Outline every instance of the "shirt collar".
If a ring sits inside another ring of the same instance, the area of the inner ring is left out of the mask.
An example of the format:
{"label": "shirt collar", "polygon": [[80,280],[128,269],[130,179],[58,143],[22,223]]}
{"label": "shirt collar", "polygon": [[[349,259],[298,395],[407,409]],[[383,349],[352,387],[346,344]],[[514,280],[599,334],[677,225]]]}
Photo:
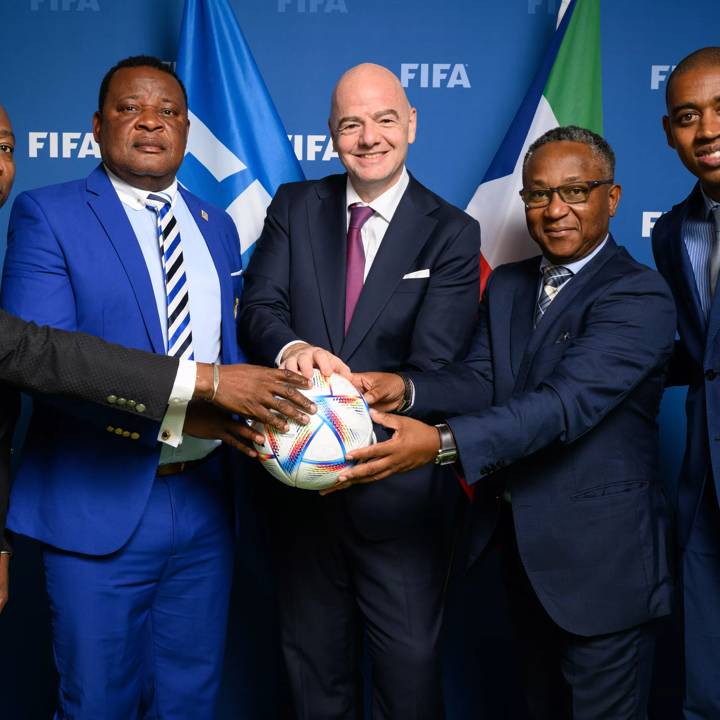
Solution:
{"label": "shirt collar", "polygon": [[[134,187],[116,175],[104,164],[104,168],[119,198],[124,205],[136,210],[145,209],[147,196],[152,192]],[[164,189],[157,192],[169,196],[171,201],[171,207],[175,201],[178,186],[177,179],[174,179],[171,185]]]}
{"label": "shirt collar", "polygon": [[368,205],[389,224],[409,184],[409,174],[404,166],[402,172],[396,183],[385,191],[369,204],[363,201],[353,187],[349,176],[347,177],[346,188],[346,192],[347,208],[354,204]]}
{"label": "shirt collar", "polygon": [[[608,241],[609,235],[608,233],[602,242],[590,253],[584,257],[571,263],[562,263],[561,266],[566,268],[572,272],[574,276],[597,255],[601,251]],[[545,267],[551,266],[555,265],[543,255],[540,265],[540,272],[542,273]]]}

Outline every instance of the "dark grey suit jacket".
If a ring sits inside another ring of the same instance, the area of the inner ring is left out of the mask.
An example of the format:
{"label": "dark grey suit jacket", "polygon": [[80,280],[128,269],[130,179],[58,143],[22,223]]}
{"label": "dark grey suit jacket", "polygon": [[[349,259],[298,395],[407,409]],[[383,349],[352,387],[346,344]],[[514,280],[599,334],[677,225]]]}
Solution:
{"label": "dark grey suit jacket", "polygon": [[178,366],[177,359],[117,346],[90,335],[61,331],[28,323],[0,310],[0,384],[0,443],[0,549],[8,549],[7,539],[3,537],[9,489],[9,464],[12,433],[19,405],[17,389],[35,393],[50,393],[108,406],[114,410],[123,409],[108,400],[119,397],[132,398],[146,406],[144,415],[150,420],[160,421],[165,413]]}

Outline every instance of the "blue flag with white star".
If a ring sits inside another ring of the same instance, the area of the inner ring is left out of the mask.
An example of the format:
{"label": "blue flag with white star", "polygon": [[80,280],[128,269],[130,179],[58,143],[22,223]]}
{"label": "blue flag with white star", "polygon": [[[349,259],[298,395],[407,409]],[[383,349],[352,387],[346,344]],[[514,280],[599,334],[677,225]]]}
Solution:
{"label": "blue flag with white star", "polygon": [[182,22],[176,68],[187,89],[190,123],[190,130],[185,159],[178,175],[180,182],[195,194],[227,210],[238,228],[244,268],[260,234],[268,204],[281,183],[305,179],[284,128],[228,0],[186,0]]}

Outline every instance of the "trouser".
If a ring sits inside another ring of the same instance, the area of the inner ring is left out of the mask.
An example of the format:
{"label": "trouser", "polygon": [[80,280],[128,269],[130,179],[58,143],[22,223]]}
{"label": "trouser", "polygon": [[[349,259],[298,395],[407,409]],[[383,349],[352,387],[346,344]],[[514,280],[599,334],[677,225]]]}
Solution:
{"label": "trouser", "polygon": [[527,704],[530,717],[535,720],[646,720],[658,622],[650,622],[617,632],[587,637],[576,635],[561,628],[552,620],[540,603],[524,569],[518,550],[510,506],[504,502],[498,532],[502,546],[503,574]]}
{"label": "trouser", "polygon": [[133,720],[140,717],[162,720],[212,720],[220,683],[233,559],[232,499],[223,476],[221,458],[215,457],[180,474],[156,478],[142,518],[128,543],[109,556],[90,556],[48,548],[43,552],[51,610],[54,655],[60,677],[57,720]]}
{"label": "trouser", "polygon": [[684,633],[685,687],[683,708],[685,720],[709,720],[720,717],[720,514],[714,484],[710,478],[706,485],[681,562]]}

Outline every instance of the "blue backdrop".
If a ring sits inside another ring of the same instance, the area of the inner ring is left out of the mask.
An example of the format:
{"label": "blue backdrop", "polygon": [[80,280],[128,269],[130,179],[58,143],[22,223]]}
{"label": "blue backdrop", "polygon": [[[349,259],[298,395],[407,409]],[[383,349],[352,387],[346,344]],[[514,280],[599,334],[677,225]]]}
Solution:
{"label": "blue backdrop", "polygon": [[[418,179],[461,208],[470,200],[519,105],[554,29],[559,0],[233,0],[232,4],[307,177],[316,178],[341,169],[330,148],[326,122],[332,85],[343,70],[364,60],[385,64],[405,80],[410,101],[418,108],[418,139],[410,151],[409,166]],[[18,139],[16,191],[86,175],[98,161],[89,134],[103,72],[123,56],[146,53],[175,60],[183,0],[3,0],[0,5],[4,83],[0,99],[10,113]],[[602,2],[602,42],[605,133],[618,155],[617,177],[625,193],[612,231],[638,259],[652,264],[648,229],[653,219],[687,194],[693,182],[665,142],[661,126],[665,81],[672,66],[693,49],[717,43],[717,0],[639,0],[623,2]],[[450,718],[515,717],[511,663],[506,648],[507,637],[494,580],[494,559],[454,589],[448,621],[447,666]],[[265,573],[261,521],[248,502],[244,530],[245,547],[257,543],[257,548],[241,554],[223,699],[222,718],[282,718],[283,683],[274,648],[273,623],[266,609],[272,592]],[[4,718],[35,720],[49,717],[54,687],[45,604],[36,547],[21,543],[14,562],[11,605],[0,618],[0,691]],[[684,437],[681,392],[671,390],[662,405],[661,426],[666,479],[672,491]],[[674,717],[676,687],[670,638],[660,657],[654,717]],[[10,202],[0,214],[0,252],[4,252]]]}

